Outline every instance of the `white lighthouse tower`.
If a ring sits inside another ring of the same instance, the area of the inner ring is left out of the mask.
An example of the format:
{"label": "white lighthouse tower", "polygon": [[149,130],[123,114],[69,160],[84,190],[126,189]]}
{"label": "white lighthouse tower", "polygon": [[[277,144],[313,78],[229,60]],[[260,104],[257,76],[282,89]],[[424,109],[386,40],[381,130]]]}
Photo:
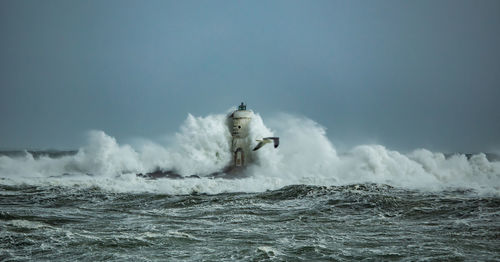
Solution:
{"label": "white lighthouse tower", "polygon": [[250,141],[248,136],[249,134],[249,125],[252,119],[253,115],[252,111],[246,109],[246,105],[242,102],[239,106],[229,117],[229,121],[232,137],[232,144],[231,149],[233,156],[233,167],[243,167],[248,164],[251,160]]}

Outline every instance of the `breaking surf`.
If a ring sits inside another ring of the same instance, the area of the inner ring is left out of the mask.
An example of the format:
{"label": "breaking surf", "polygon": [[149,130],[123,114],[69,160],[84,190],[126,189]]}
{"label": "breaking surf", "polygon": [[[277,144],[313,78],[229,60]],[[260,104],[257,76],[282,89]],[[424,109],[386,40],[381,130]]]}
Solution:
{"label": "breaking surf", "polygon": [[227,115],[236,109],[231,109],[226,113],[197,117],[189,114],[177,133],[169,135],[167,139],[154,142],[143,139],[134,145],[121,143],[102,131],[89,131],[87,143],[75,152],[64,154],[36,154],[28,152],[0,156],[0,183],[7,185],[50,185],[99,187],[108,190],[123,192],[158,192],[172,194],[196,192],[215,194],[225,192],[262,192],[296,184],[323,186],[339,186],[352,184],[373,183],[405,188],[430,191],[456,189],[471,189],[481,193],[500,194],[500,162],[490,159],[482,153],[472,155],[458,154],[449,155],[424,149],[417,149],[407,155],[380,145],[361,145],[339,154],[326,135],[326,129],[311,119],[285,114],[266,119],[267,126],[257,112],[248,126],[249,148],[253,148],[259,143],[255,140],[279,135],[282,141],[279,147],[265,146],[252,155],[252,162],[241,172],[230,173],[227,168],[235,161],[231,150],[232,136],[227,124]]}

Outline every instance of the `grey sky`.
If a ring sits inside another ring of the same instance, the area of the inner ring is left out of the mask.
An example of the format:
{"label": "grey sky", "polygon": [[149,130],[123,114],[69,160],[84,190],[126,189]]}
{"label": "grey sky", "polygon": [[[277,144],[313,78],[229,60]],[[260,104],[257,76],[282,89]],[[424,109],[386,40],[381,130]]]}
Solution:
{"label": "grey sky", "polygon": [[155,138],[176,131],[188,113],[199,115],[222,112],[244,100],[265,118],[281,111],[306,116],[328,128],[327,135],[336,143],[345,146],[374,142],[404,151],[422,147],[442,151],[489,151],[500,147],[500,1],[289,1],[49,1],[2,0],[0,6],[0,148],[77,148],[82,145],[84,132],[91,129],[102,130],[122,141],[135,137]]}

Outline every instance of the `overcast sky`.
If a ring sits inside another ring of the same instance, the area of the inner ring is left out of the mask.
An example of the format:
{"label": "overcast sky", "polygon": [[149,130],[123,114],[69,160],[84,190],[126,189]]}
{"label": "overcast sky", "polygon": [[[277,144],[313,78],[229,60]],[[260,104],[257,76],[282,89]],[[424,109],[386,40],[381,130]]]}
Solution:
{"label": "overcast sky", "polygon": [[311,118],[327,128],[327,134],[334,143],[347,147],[364,143],[379,143],[391,149],[407,151],[417,148],[448,152],[466,152],[489,151],[500,148],[500,1],[440,0],[422,1],[258,1],[74,1],[70,0],[52,1],[1,0],[0,8],[0,148],[51,148],[68,149],[83,146],[85,132],[92,129],[102,130],[122,142],[137,137],[154,139],[166,134],[176,132],[188,113],[200,116],[221,113],[243,101],[266,119],[279,112],[286,112]]}

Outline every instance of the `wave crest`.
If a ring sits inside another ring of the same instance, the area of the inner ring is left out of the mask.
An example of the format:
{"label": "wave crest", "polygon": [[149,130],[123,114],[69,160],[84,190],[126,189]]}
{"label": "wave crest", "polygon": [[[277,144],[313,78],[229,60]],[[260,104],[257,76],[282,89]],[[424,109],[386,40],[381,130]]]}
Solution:
{"label": "wave crest", "polygon": [[135,148],[127,144],[121,145],[112,137],[101,131],[89,131],[87,144],[78,150],[77,154],[54,158],[43,156],[35,158],[28,151],[21,157],[0,156],[0,175],[2,184],[36,184],[81,185],[98,186],[105,189],[121,191],[149,191],[176,194],[196,192],[210,193],[233,192],[252,192],[278,189],[293,184],[300,184],[324,186],[369,183],[385,184],[400,187],[428,190],[439,190],[453,188],[464,188],[499,194],[500,190],[500,162],[488,161],[484,153],[469,157],[459,154],[447,157],[442,153],[419,149],[407,154],[387,149],[381,145],[360,145],[343,154],[338,154],[334,146],[326,136],[326,129],[311,119],[283,114],[267,120],[272,128],[267,127],[259,114],[255,114],[249,129],[249,143],[254,147],[258,138],[276,135],[280,137],[281,143],[279,148],[265,147],[255,153],[254,164],[247,169],[248,177],[242,179],[232,180],[201,178],[197,179],[147,181],[134,175],[160,169],[165,170],[174,170],[184,176],[207,174],[221,170],[231,162],[230,145],[231,137],[224,113],[199,118],[189,114],[169,145],[163,145],[150,141],[145,141]]}

